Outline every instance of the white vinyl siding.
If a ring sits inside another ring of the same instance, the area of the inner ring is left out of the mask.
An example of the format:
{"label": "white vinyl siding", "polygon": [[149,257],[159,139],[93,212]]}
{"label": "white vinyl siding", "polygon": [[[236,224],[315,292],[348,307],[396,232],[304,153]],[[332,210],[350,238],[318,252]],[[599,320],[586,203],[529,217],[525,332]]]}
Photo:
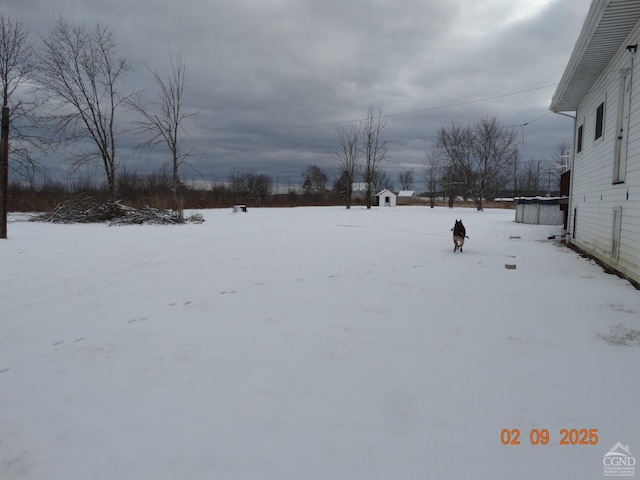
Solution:
{"label": "white vinyl siding", "polygon": [[[614,266],[624,274],[640,282],[640,176],[640,52],[635,55],[628,131],[627,152],[624,176],[624,183],[615,183],[614,167],[619,111],[620,70],[631,66],[630,54],[625,48],[627,44],[640,43],[640,24],[633,29],[627,42],[623,44],[607,68],[596,82],[577,109],[576,116],[579,120],[576,130],[583,125],[582,151],[574,163],[572,170],[572,184],[570,213],[573,218],[574,208],[578,211],[575,236],[571,241],[601,260]],[[613,259],[613,211],[621,209],[619,247],[616,263]],[[605,101],[603,135],[598,139],[594,139],[596,130],[596,109]],[[573,226],[572,217],[567,224]]]}

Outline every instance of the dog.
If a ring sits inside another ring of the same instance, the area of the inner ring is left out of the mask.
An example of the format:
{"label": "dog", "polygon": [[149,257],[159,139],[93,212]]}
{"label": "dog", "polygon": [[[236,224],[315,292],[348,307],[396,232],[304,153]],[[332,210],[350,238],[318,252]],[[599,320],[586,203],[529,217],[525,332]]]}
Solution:
{"label": "dog", "polygon": [[466,230],[461,220],[456,219],[454,227],[450,230],[453,232],[454,254],[459,248],[462,254],[465,238],[470,238],[466,234]]}

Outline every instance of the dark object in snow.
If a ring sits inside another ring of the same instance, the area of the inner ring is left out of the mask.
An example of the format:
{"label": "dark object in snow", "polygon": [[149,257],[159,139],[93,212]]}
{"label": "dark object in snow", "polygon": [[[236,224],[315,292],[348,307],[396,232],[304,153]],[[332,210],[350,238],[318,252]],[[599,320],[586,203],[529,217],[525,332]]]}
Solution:
{"label": "dark object in snow", "polygon": [[465,238],[470,238],[466,234],[466,230],[461,220],[456,219],[454,227],[450,230],[453,231],[454,253],[459,247],[461,254],[464,244]]}
{"label": "dark object in snow", "polygon": [[234,205],[232,208],[232,212],[235,213],[241,211],[245,213],[247,212],[247,206],[242,204],[238,205]]}

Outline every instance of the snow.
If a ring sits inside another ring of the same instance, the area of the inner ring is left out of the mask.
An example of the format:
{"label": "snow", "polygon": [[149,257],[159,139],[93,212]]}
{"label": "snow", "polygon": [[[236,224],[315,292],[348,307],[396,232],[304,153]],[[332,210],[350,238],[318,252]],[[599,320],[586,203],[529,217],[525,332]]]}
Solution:
{"label": "snow", "polygon": [[[9,239],[0,241],[0,478],[5,479],[368,479],[478,479],[603,478],[603,456],[619,441],[640,457],[639,348],[604,341],[607,335],[640,329],[640,294],[630,284],[546,237],[558,233],[558,227],[516,224],[514,211],[406,207],[372,209],[310,208],[201,211],[206,222],[179,226],[58,225],[24,222],[22,215],[10,215]],[[598,429],[597,445],[560,445],[560,429]],[[456,218],[462,218],[469,236],[462,254],[454,253],[450,230]],[[530,444],[530,429],[548,429],[552,438],[547,446]],[[521,429],[520,445],[502,445],[501,431]]]}

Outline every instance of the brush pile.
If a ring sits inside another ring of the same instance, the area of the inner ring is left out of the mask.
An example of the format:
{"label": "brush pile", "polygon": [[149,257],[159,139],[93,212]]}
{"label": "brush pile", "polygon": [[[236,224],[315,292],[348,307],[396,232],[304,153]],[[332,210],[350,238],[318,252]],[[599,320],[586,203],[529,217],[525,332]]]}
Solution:
{"label": "brush pile", "polygon": [[88,197],[66,200],[56,206],[53,211],[40,214],[33,217],[31,221],[69,224],[74,223],[103,223],[107,222],[112,225],[143,224],[179,224],[187,222],[196,223],[204,222],[202,216],[198,214],[185,218],[178,212],[153,208],[146,206],[140,209],[127,206],[117,201],[103,201]]}

